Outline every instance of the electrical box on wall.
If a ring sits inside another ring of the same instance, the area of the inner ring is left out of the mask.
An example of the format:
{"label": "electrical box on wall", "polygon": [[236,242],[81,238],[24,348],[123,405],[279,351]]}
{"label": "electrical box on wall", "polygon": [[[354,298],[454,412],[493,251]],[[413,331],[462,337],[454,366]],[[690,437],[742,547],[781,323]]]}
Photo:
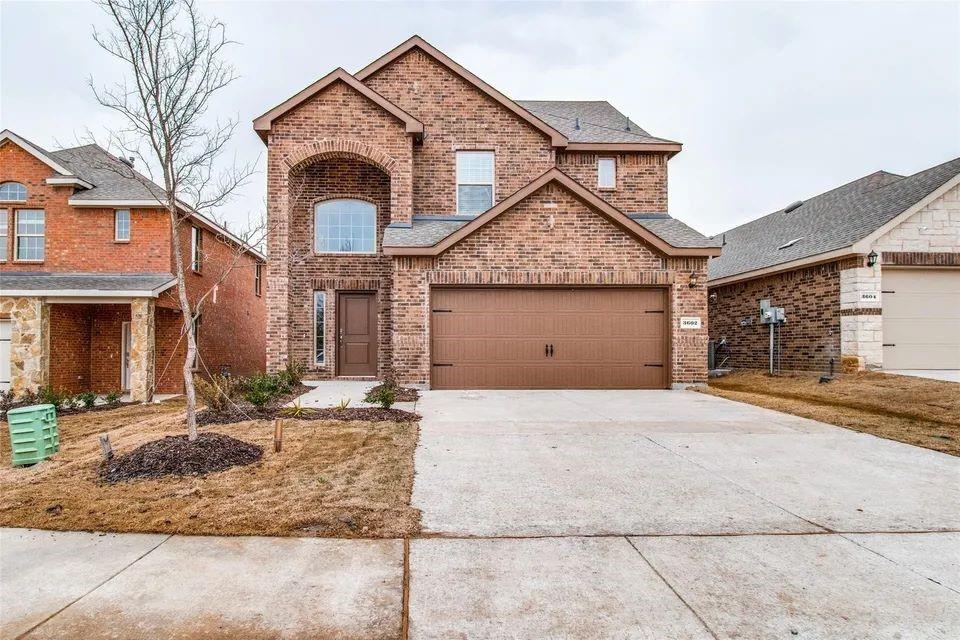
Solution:
{"label": "electrical box on wall", "polygon": [[761,324],[783,324],[786,320],[784,307],[776,307],[772,306],[769,299],[762,299],[760,302],[760,316]]}

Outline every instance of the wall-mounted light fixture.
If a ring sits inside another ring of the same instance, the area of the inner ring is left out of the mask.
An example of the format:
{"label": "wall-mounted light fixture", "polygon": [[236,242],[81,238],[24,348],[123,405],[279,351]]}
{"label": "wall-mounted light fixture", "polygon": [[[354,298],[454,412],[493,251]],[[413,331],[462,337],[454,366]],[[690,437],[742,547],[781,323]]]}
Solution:
{"label": "wall-mounted light fixture", "polygon": [[866,263],[868,267],[873,267],[877,264],[878,255],[875,251],[871,251],[867,256],[867,263]]}
{"label": "wall-mounted light fixture", "polygon": [[699,284],[699,279],[698,275],[694,274],[690,277],[689,283],[689,287],[692,288],[696,288]]}

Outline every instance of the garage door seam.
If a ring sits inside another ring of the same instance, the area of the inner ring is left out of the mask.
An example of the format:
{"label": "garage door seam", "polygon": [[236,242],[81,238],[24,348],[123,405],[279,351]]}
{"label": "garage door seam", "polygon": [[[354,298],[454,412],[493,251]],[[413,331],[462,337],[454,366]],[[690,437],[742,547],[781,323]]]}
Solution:
{"label": "garage door seam", "polygon": [[691,605],[652,563],[646,557],[628,536],[623,536],[626,541],[636,552],[640,557],[655,574],[674,594],[690,611],[715,640],[720,640],[715,631],[711,628],[701,616]]}

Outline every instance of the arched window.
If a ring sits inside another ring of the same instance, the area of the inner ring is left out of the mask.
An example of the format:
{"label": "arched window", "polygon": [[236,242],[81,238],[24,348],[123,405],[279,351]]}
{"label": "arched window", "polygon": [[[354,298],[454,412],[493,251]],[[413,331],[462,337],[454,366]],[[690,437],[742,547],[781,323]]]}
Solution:
{"label": "arched window", "polygon": [[319,202],[315,208],[315,251],[319,253],[331,252],[344,253],[374,253],[376,249],[376,206],[365,201],[348,199]]}
{"label": "arched window", "polygon": [[13,181],[0,183],[0,201],[26,201],[27,197],[27,189],[23,184]]}

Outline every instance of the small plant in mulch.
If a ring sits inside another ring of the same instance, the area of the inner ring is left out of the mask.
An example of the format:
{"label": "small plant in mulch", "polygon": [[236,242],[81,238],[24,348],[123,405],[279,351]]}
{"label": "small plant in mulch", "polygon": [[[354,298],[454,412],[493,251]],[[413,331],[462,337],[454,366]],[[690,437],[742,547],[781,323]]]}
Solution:
{"label": "small plant in mulch", "polygon": [[[392,392],[392,402],[415,402],[419,400],[419,392],[414,388],[410,388],[399,386],[393,379],[388,379],[379,385],[375,386],[368,390],[364,401],[371,404],[379,404],[383,406],[382,399],[389,396],[389,392]],[[388,404],[386,408],[390,408]]]}
{"label": "small plant in mulch", "polygon": [[56,390],[50,386],[42,388],[37,392],[28,392],[15,397],[11,391],[0,392],[0,417],[5,417],[7,410],[41,404],[51,404],[56,407],[58,415],[69,415],[94,411],[103,411],[121,407],[121,394],[117,392],[111,392],[105,395],[104,402],[97,404],[98,394],[90,390],[74,395],[64,390]]}
{"label": "small plant in mulch", "polygon": [[169,476],[205,475],[225,470],[235,466],[248,465],[261,460],[264,450],[259,446],[214,432],[201,433],[192,443],[186,436],[170,436],[144,444],[128,453],[110,460],[103,465],[100,476],[109,483]]}

